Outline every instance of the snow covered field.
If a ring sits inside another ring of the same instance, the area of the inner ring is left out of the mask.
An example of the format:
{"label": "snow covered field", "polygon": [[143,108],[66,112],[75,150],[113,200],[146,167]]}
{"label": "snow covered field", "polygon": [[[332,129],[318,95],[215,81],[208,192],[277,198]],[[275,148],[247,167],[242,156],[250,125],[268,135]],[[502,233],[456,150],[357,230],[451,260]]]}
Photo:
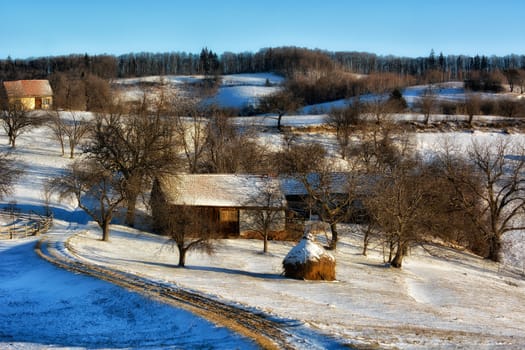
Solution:
{"label": "snow covered field", "polygon": [[218,105],[226,107],[242,108],[248,106],[256,106],[259,98],[276,92],[280,89],[279,85],[283,82],[284,78],[274,74],[261,73],[257,74],[248,74],[228,75],[222,76],[222,82],[217,94],[209,100]]}
{"label": "snow covered field", "polygon": [[[216,298],[304,324],[301,335],[307,337],[310,330],[323,333],[349,344],[408,349],[435,348],[486,348],[521,349],[525,347],[525,317],[521,307],[525,304],[525,281],[523,277],[524,267],[525,238],[522,231],[506,237],[505,265],[499,265],[466,253],[430,245],[412,249],[401,270],[385,268],[379,246],[374,244],[368,257],[361,256],[361,237],[354,226],[345,226],[341,232],[342,240],[335,255],[337,262],[337,282],[310,282],[285,279],[282,275],[282,260],[292,246],[292,242],[270,242],[269,255],[262,254],[262,242],[254,240],[223,240],[218,242],[216,255],[210,256],[189,252],[186,269],[176,269],[177,255],[162,238],[121,226],[113,226],[110,243],[99,242],[100,232],[71,201],[60,202],[52,196],[51,201],[57,223],[48,235],[79,234],[70,240],[85,261],[110,266],[201,292]],[[250,348],[251,342],[190,314],[156,302],[101,281],[60,270],[37,258],[33,251],[35,239],[0,241],[0,349],[83,348]],[[13,195],[3,199],[0,206],[14,201],[21,210],[42,209],[44,202],[42,187],[45,180],[60,173],[69,160],[60,156],[60,148],[46,128],[40,128],[19,137],[14,154],[27,171],[16,184]],[[415,144],[421,152],[432,153],[442,138],[448,136],[460,145],[466,145],[472,138],[489,140],[502,136],[525,140],[525,135],[477,131],[473,133],[414,133]],[[284,125],[317,125],[323,122],[323,115],[284,116]],[[333,136],[312,133],[302,135],[301,140],[322,142],[333,147]],[[264,136],[265,142],[280,143],[279,134],[267,132]],[[275,123],[274,119],[261,117],[259,121],[269,126]],[[3,132],[0,136],[0,147],[4,148],[7,142]],[[258,84],[267,79],[261,76]]]}
{"label": "snow covered field", "polygon": [[[188,348],[218,349],[257,348],[252,342],[185,311],[162,304],[102,281],[61,270],[40,259],[33,251],[36,239],[0,240],[0,349],[95,348],[173,349]],[[25,168],[25,173],[15,187],[13,195],[5,198],[0,205],[16,202],[16,206],[26,212],[30,210],[42,211],[44,205],[43,184],[48,178],[58,175],[69,160],[60,156],[60,147],[51,137],[51,132],[43,127],[19,137],[19,146],[14,152],[19,164]],[[58,203],[56,199],[51,203],[56,219],[50,235],[60,235],[88,223],[85,214],[73,206],[71,202]],[[0,144],[5,147],[6,137],[0,136]]]}
{"label": "snow covered field", "polygon": [[[431,87],[436,96],[436,100],[440,102],[449,102],[460,103],[464,101],[467,95],[462,82],[444,82],[446,83],[435,84]],[[328,113],[331,108],[344,108],[351,100],[340,99],[340,100],[328,102],[307,106],[301,109],[301,113],[305,114],[320,113]],[[429,85],[417,85],[404,88],[401,92],[409,107],[414,107],[421,99],[427,89],[429,89]],[[520,99],[524,96],[514,93],[481,93],[475,93],[485,100],[496,100],[502,97]],[[359,98],[363,103],[371,100],[376,100],[378,96],[373,94],[369,94],[367,95],[363,95]],[[384,96],[386,99],[388,96]]]}
{"label": "snow covered field", "polygon": [[[0,349],[85,348],[102,348],[106,349],[137,348],[143,349],[194,348],[216,349],[257,348],[252,342],[225,329],[197,317],[186,311],[162,304],[103,281],[59,269],[38,257],[34,252],[35,238],[26,240],[0,241],[0,274],[1,278],[0,293]],[[60,229],[55,228],[53,235]]]}
{"label": "snow covered field", "polygon": [[[280,89],[279,85],[284,81],[283,77],[270,73],[255,73],[253,74],[247,74],[225,75],[221,76],[221,83],[216,94],[206,99],[206,103],[213,103],[225,107],[237,108],[241,109],[248,106],[255,106],[259,98],[274,93]],[[139,86],[140,83],[153,84],[164,82],[174,91],[182,93],[184,89],[184,84],[188,84],[197,83],[206,77],[198,74],[194,76],[155,76],[139,78],[120,79],[113,82],[125,90],[122,95],[126,99],[138,99],[142,97],[143,91],[143,87]]]}
{"label": "snow covered field", "polygon": [[119,225],[113,229],[112,243],[100,242],[98,233],[89,232],[73,237],[71,243],[86,261],[109,266],[208,294],[220,299],[258,309],[277,316],[299,320],[311,327],[353,344],[376,344],[381,347],[420,348],[497,347],[520,349],[525,345],[525,320],[521,307],[525,299],[525,281],[517,276],[499,271],[497,265],[466,253],[430,246],[413,249],[402,270],[384,268],[380,245],[367,257],[360,255],[361,246],[360,235],[352,231],[352,226],[345,227],[343,238],[335,255],[337,262],[337,282],[314,282],[290,280],[282,276],[282,260],[294,244],[290,242],[270,242],[268,255],[261,254],[262,242],[255,240],[223,240],[218,243],[216,253],[213,257],[194,252],[187,256],[187,269],[176,269],[177,255],[161,237],[147,235]]}

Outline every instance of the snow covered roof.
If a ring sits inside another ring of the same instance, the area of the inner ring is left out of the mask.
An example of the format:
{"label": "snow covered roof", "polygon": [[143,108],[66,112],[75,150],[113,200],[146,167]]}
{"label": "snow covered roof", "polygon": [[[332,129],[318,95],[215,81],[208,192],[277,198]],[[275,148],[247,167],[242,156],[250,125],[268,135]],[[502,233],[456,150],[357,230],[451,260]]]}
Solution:
{"label": "snow covered roof", "polygon": [[[282,208],[285,206],[285,199],[280,189],[280,185],[278,179],[270,176],[256,175],[221,174],[182,174],[168,177],[161,180],[161,186],[170,203],[176,205],[210,206],[219,207],[244,207],[259,208],[263,207]],[[273,194],[270,196],[266,195],[269,191]]]}
{"label": "snow covered roof", "polygon": [[[339,193],[341,194],[348,193],[349,180],[350,174],[342,172],[335,172],[324,175],[317,173],[308,174],[306,178],[309,184],[315,189],[319,188],[321,183],[326,182],[330,189],[330,193],[335,194]],[[286,176],[281,179],[281,185],[283,193],[287,196],[294,195],[307,195],[308,192],[303,182],[299,176]]]}
{"label": "snow covered roof", "polygon": [[3,84],[5,88],[7,96],[10,98],[35,97],[46,96],[52,96],[53,94],[51,87],[48,80],[20,80],[16,81],[5,81]]}

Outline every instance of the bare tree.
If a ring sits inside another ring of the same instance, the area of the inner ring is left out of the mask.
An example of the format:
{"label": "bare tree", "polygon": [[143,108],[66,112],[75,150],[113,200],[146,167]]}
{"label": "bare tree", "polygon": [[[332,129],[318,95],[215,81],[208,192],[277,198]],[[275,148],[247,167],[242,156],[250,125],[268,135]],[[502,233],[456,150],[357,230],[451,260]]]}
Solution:
{"label": "bare tree", "polygon": [[74,158],[76,148],[82,141],[89,131],[90,127],[88,121],[76,112],[72,111],[60,111],[56,110],[49,113],[50,122],[49,126],[52,130],[55,136],[55,139],[61,144],[62,155],[65,155],[65,148],[66,138],[69,148],[69,157]]}
{"label": "bare tree", "polygon": [[12,186],[15,181],[23,172],[21,169],[16,167],[14,160],[10,155],[2,152],[0,154],[0,199],[12,192]]}
{"label": "bare tree", "polygon": [[301,101],[291,92],[287,90],[282,90],[278,92],[261,98],[260,97],[259,104],[259,109],[264,112],[273,113],[277,114],[277,127],[279,131],[282,131],[281,121],[283,116],[288,113],[296,111],[301,105]]}
{"label": "bare tree", "polygon": [[109,241],[109,226],[112,220],[115,210],[124,199],[121,188],[124,180],[118,173],[114,173],[106,169],[100,164],[93,160],[89,161],[82,160],[74,163],[66,170],[65,174],[60,177],[53,179],[50,185],[51,189],[59,193],[61,200],[73,194],[77,202],[79,207],[95,220],[102,230],[102,241]]}
{"label": "bare tree", "polygon": [[65,135],[64,130],[65,126],[64,125],[65,123],[63,119],[60,114],[60,110],[56,109],[48,113],[49,117],[49,121],[48,127],[52,130],[55,140],[60,143],[61,151],[61,155],[64,156],[65,154]]}
{"label": "bare tree", "polygon": [[326,151],[320,144],[293,144],[290,148],[279,155],[279,166],[280,172],[286,174],[300,183],[304,186],[308,198],[306,200],[310,210],[320,216],[321,220],[328,223],[331,229],[331,235],[329,244],[329,248],[335,250],[337,246],[338,238],[338,224],[348,217],[348,208],[354,197],[353,187],[350,185],[349,174],[335,173],[332,170],[332,166],[326,159]]}
{"label": "bare tree", "polygon": [[85,92],[86,110],[91,111],[98,112],[105,111],[112,103],[112,98],[111,89],[108,80],[102,78],[92,74],[88,74],[83,80],[84,90]]}
{"label": "bare tree", "polygon": [[86,110],[86,96],[85,85],[82,80],[78,75],[62,73],[60,72],[50,75],[50,82],[54,90],[53,105],[56,108],[61,108],[69,110]]}
{"label": "bare tree", "polygon": [[365,106],[366,110],[366,113],[371,121],[375,122],[376,125],[382,125],[391,121],[389,119],[392,113],[391,106],[386,99],[384,95],[375,95],[371,100],[367,102]]}
{"label": "bare tree", "polygon": [[218,228],[214,226],[213,221],[204,219],[210,215],[206,208],[202,207],[182,206],[174,206],[170,205],[160,187],[159,179],[156,179],[153,184],[151,197],[156,199],[151,203],[153,213],[155,213],[155,228],[161,233],[168,236],[171,244],[177,248],[179,256],[178,267],[184,267],[186,263],[186,255],[188,251],[195,250],[203,250],[209,254],[213,253],[213,240],[218,237]]}
{"label": "bare tree", "polygon": [[273,182],[269,179],[263,181],[259,182],[253,196],[248,204],[251,209],[247,209],[248,222],[250,223],[250,228],[260,236],[263,240],[263,252],[268,253],[268,240],[271,232],[275,230],[284,218],[284,199],[277,183]]}
{"label": "bare tree", "polygon": [[98,76],[92,74],[68,73],[60,73],[51,74],[50,81],[55,93],[54,98],[54,107],[61,108],[68,110],[88,110],[96,112],[100,112],[106,110],[112,103],[111,89],[108,81]]}
{"label": "bare tree", "polygon": [[306,175],[303,174],[300,178],[308,193],[312,201],[314,211],[318,213],[322,221],[326,222],[330,225],[331,235],[328,248],[332,250],[336,250],[339,239],[338,224],[346,220],[349,216],[349,208],[352,202],[356,197],[354,192],[354,188],[350,185],[352,182],[350,178],[351,174],[332,173],[327,168],[314,174]]}
{"label": "bare tree", "polygon": [[204,161],[204,157],[206,148],[207,134],[206,135],[208,121],[197,105],[190,103],[185,103],[182,101],[178,101],[178,106],[174,120],[174,129],[186,159],[189,173],[198,173]]}
{"label": "bare tree", "polygon": [[511,118],[517,117],[520,113],[521,112],[523,112],[522,104],[520,104],[520,101],[508,98],[503,98],[505,99],[500,99],[498,102],[498,108],[501,115]]}
{"label": "bare tree", "polygon": [[41,125],[44,123],[44,119],[41,115],[25,110],[22,106],[16,105],[10,105],[7,110],[2,111],[0,115],[2,125],[8,137],[9,144],[12,148],[16,148],[16,141],[17,137],[33,128]]}
{"label": "bare tree", "polygon": [[424,116],[424,122],[427,126],[429,123],[431,114],[435,112],[437,99],[436,94],[433,88],[430,86],[425,89],[419,103],[419,107],[421,112]]}
{"label": "bare tree", "polygon": [[287,150],[289,150],[293,143],[297,142],[298,136],[299,135],[295,132],[291,130],[286,130],[282,132],[282,143],[283,147]]}
{"label": "bare tree", "polygon": [[367,256],[368,252],[368,248],[370,243],[373,238],[380,235],[380,228],[374,220],[369,220],[360,227],[362,227],[363,239],[363,245],[362,254],[363,256]]}
{"label": "bare tree", "polygon": [[[517,219],[522,213],[525,208],[525,180],[524,176],[525,164],[525,147],[521,144],[512,144],[507,140],[501,138],[493,144],[473,142],[466,152],[466,160],[457,155],[448,144],[444,145],[441,160],[442,166],[446,170],[448,179],[454,186],[461,199],[460,203],[468,219],[472,222],[489,246],[486,258],[499,262],[503,235],[508,232],[525,229]],[[465,176],[465,170],[472,166],[475,176]],[[475,195],[466,195],[471,192]]]}
{"label": "bare tree", "polygon": [[465,111],[468,116],[468,124],[471,126],[475,115],[479,114],[480,112],[481,104],[481,100],[478,94],[472,93],[468,93],[467,95],[466,93],[464,105],[465,107]]}
{"label": "bare tree", "polygon": [[358,97],[356,98],[345,108],[335,108],[331,110],[326,119],[328,125],[335,129],[339,149],[342,159],[346,158],[350,141],[350,137],[356,126],[360,121],[360,117],[363,109]]}
{"label": "bare tree", "polygon": [[518,69],[507,69],[502,72],[507,80],[508,84],[509,84],[510,92],[514,92],[514,89],[515,85],[519,83],[520,74]]}
{"label": "bare tree", "polygon": [[229,118],[221,114],[217,114],[209,120],[206,130],[206,143],[205,147],[206,159],[206,171],[213,173],[237,173],[241,172],[250,173],[257,173],[260,167],[264,165],[260,162],[263,152],[262,147],[258,145],[253,136],[253,131],[248,127],[243,128],[243,130],[232,123]]}
{"label": "bare tree", "polygon": [[525,69],[520,69],[519,71],[518,82],[520,89],[520,94],[523,94],[525,91]]}
{"label": "bare tree", "polygon": [[327,154],[326,149],[321,144],[315,143],[309,143],[305,144],[297,143],[292,143],[289,147],[276,155],[276,162],[275,167],[277,168],[279,173],[288,174],[307,174],[313,172],[315,172],[319,165],[327,162],[326,158]]}
{"label": "bare tree", "polygon": [[396,145],[396,138],[401,137],[396,133],[397,127],[394,123],[385,122],[380,124],[373,123],[366,126],[359,135],[360,139],[349,147],[349,155],[347,159],[352,168],[358,168],[367,172],[376,173],[383,171],[387,167],[396,163],[407,149],[408,141],[405,137],[401,138],[401,148]]}
{"label": "bare tree", "polygon": [[212,227],[210,227],[206,221],[202,219],[198,212],[197,208],[181,207],[179,210],[166,217],[167,222],[167,228],[165,232],[170,238],[170,239],[177,247],[179,255],[178,267],[185,267],[186,261],[186,255],[189,250],[202,250],[209,254],[213,253],[212,239],[214,238],[214,232]]}
{"label": "bare tree", "polygon": [[91,132],[92,138],[84,150],[90,158],[95,159],[107,169],[122,174],[125,180],[123,189],[127,207],[126,216],[126,224],[134,226],[136,203],[140,194],[147,188],[155,176],[175,172],[178,162],[178,157],[174,138],[173,125],[169,119],[164,116],[164,106],[158,102],[153,105],[145,98],[128,113],[124,113],[119,107],[108,113],[98,113],[95,118]]}
{"label": "bare tree", "polygon": [[432,225],[428,222],[433,218],[435,208],[433,204],[434,198],[432,181],[429,181],[420,162],[408,158],[391,167],[389,172],[380,174],[378,179],[371,186],[370,194],[365,200],[366,206],[370,213],[371,220],[380,227],[384,240],[389,246],[389,253],[388,262],[394,267],[398,268],[402,267],[403,259],[412,243],[420,241],[425,234],[430,234]]}
{"label": "bare tree", "polygon": [[[359,136],[362,139],[350,146],[349,153],[349,158],[359,157],[363,166],[369,171],[373,170],[377,171],[386,164],[397,161],[398,151],[394,143],[394,138],[396,137],[399,126],[390,118],[392,113],[399,111],[399,105],[389,100],[385,100],[385,95],[377,96],[371,101],[366,104],[367,112],[369,119],[363,127],[362,131]],[[349,162],[356,162],[353,158]]]}

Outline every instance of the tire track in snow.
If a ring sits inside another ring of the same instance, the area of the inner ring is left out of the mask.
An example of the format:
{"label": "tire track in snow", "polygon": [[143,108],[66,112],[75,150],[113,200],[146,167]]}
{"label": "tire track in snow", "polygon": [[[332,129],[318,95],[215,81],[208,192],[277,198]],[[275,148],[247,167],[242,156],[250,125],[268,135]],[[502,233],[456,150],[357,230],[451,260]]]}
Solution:
{"label": "tire track in snow", "polygon": [[173,285],[154,281],[140,276],[85,262],[80,259],[78,253],[68,245],[68,235],[55,235],[42,237],[38,242],[34,250],[40,257],[57,266],[75,273],[80,273],[110,282],[130,290],[189,311],[212,322],[230,329],[253,340],[264,349],[278,349],[317,348],[316,344],[309,344],[309,340],[291,333],[285,328],[298,327],[297,323],[284,320],[272,319],[268,315],[221,302],[207,297],[198,293],[182,289]]}

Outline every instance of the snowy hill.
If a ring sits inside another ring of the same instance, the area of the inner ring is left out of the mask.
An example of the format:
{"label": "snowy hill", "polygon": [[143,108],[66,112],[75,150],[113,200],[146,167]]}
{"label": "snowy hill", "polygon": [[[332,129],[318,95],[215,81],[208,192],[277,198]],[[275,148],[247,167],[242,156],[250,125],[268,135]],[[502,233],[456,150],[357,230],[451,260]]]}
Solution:
{"label": "snowy hill", "polygon": [[[282,275],[282,260],[293,246],[292,242],[271,242],[268,255],[261,254],[262,242],[255,240],[220,240],[215,257],[192,253],[187,258],[188,269],[176,269],[177,254],[168,248],[162,238],[121,226],[113,226],[110,243],[101,242],[99,230],[71,201],[65,202],[51,197],[57,225],[47,234],[52,237],[77,233],[70,241],[85,261],[109,266],[203,293],[215,298],[297,322],[349,344],[377,346],[381,348],[492,348],[519,349],[525,347],[525,317],[521,309],[525,299],[523,231],[507,237],[506,263],[497,265],[468,253],[428,244],[413,248],[401,270],[387,268],[383,263],[381,245],[376,243],[367,257],[360,255],[362,237],[354,225],[341,228],[342,240],[335,255],[337,282],[308,282],[285,279]],[[172,308],[148,302],[120,289],[114,289],[51,267],[33,255],[34,239],[15,241],[0,241],[0,304],[0,324],[7,325],[0,328],[0,348],[37,349],[53,345],[68,347],[77,345],[82,348],[117,347],[144,348],[147,330],[157,327],[173,333],[172,337],[160,337],[150,345],[154,348],[166,343],[185,347],[213,344],[212,348],[250,347],[250,343],[218,330],[191,315],[174,316]],[[39,128],[21,136],[13,153],[27,172],[17,182],[13,195],[5,198],[0,205],[15,201],[22,210],[42,208],[44,204],[43,183],[61,172],[70,160],[60,156],[60,148],[48,129]],[[421,152],[434,152],[436,139],[445,135],[438,133],[419,133],[414,136]],[[470,138],[488,139],[496,137],[497,133],[475,132],[451,134],[458,143],[466,143]],[[322,122],[322,116],[287,116],[285,121],[291,125]],[[333,135],[310,133],[299,136],[305,142],[322,142],[326,145],[333,143]],[[278,133],[265,133],[260,139],[278,146],[282,141]],[[58,329],[54,315],[74,327]],[[115,343],[110,343],[104,324],[117,337]],[[503,136],[524,139],[523,133]],[[265,123],[274,121],[261,117],[253,119]],[[0,145],[8,142],[2,133]],[[180,325],[168,322],[173,317]],[[201,338],[205,332],[211,338]]]}
{"label": "snowy hill", "polygon": [[[216,92],[211,96],[205,98],[206,103],[214,103],[221,107],[242,109],[251,106],[256,106],[259,98],[279,91],[281,85],[284,81],[284,77],[271,73],[252,73],[250,74],[234,74],[221,76],[221,82]],[[185,84],[193,84],[202,81],[206,77],[201,75],[191,76],[154,76],[138,78],[118,79],[113,83],[119,87],[122,96],[126,99],[140,99],[144,92],[148,92],[148,86],[162,83],[176,93],[183,94],[187,93],[184,88]],[[437,102],[447,102],[460,103],[465,101],[466,95],[463,82],[454,81],[430,85],[418,85],[406,87],[401,91],[410,108],[417,106],[425,92],[429,88],[433,91]],[[303,115],[315,115],[326,114],[333,108],[342,108],[351,103],[351,99],[341,99],[302,107],[296,113]],[[475,94],[486,100],[497,100],[503,98],[520,99],[524,96],[514,93],[480,93]],[[360,95],[361,102],[368,102],[383,98],[388,99],[388,95],[380,96],[373,94]]]}
{"label": "snowy hill", "polygon": [[269,255],[261,255],[262,243],[256,240],[222,240],[218,245],[216,254],[212,256],[194,253],[187,257],[188,269],[176,269],[177,258],[174,252],[164,247],[164,240],[122,227],[114,227],[112,244],[100,242],[97,234],[87,233],[73,238],[72,243],[86,261],[137,273],[211,295],[215,298],[257,309],[281,317],[296,319],[313,328],[327,333],[348,344],[363,345],[377,344],[381,348],[399,347],[405,349],[434,348],[447,349],[503,346],[507,349],[519,349],[525,345],[525,319],[520,307],[525,300],[525,281],[518,276],[500,271],[498,265],[467,253],[430,245],[412,250],[402,270],[389,269],[382,263],[381,246],[376,246],[367,258],[360,255],[362,236],[351,226],[346,226],[340,246],[335,254],[337,282],[320,282],[289,280],[282,276],[282,261],[295,243],[270,241]]}
{"label": "snowy hill", "polygon": [[[284,81],[283,77],[270,73],[254,73],[252,74],[238,74],[221,76],[221,81],[217,93],[210,97],[206,98],[206,103],[213,103],[223,107],[237,108],[241,109],[248,106],[255,106],[259,98],[275,92],[280,89],[280,84]],[[151,85],[158,84],[167,84],[168,88],[179,93],[185,93],[185,84],[193,84],[202,81],[206,77],[201,75],[193,76],[155,76],[139,78],[121,79],[116,80],[114,84],[120,88],[125,99],[137,99],[141,97],[144,91],[148,91],[142,85],[147,84]]]}
{"label": "snowy hill", "polygon": [[[429,85],[417,85],[407,87],[401,90],[402,94],[410,108],[416,106],[427,89],[431,88],[435,96],[437,102],[450,102],[459,103],[464,102],[467,94],[464,88],[463,82],[446,82],[444,83]],[[347,106],[352,100],[339,99],[341,100],[332,101],[303,107],[300,112],[303,114],[322,113],[328,113],[331,108],[341,108]],[[487,100],[496,100],[504,98],[520,99],[524,97],[515,93],[481,93],[475,93],[481,98]],[[361,102],[367,102],[378,99],[378,95],[370,94],[360,95]],[[388,96],[382,96],[385,100]]]}

